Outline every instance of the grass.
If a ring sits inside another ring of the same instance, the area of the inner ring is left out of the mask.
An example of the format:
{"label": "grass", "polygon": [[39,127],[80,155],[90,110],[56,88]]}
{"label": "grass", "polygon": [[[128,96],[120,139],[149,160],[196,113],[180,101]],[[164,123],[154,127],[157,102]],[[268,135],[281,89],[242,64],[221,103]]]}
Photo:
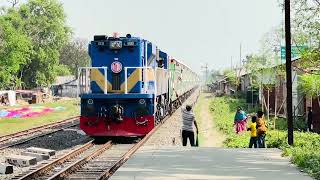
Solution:
{"label": "grass", "polygon": [[[295,128],[294,137],[295,141],[293,146],[289,146],[287,143],[286,119],[276,119],[276,129],[272,129],[268,131],[266,139],[267,146],[269,147],[283,149],[283,156],[289,156],[292,162],[316,179],[320,180],[320,135],[313,133],[301,132],[304,126],[303,121],[299,120],[295,121]],[[239,106],[245,107],[244,100],[240,99],[234,99],[230,97],[216,97],[211,100],[210,105],[210,109],[215,120],[216,125],[227,137],[224,143],[225,147],[238,148],[243,148],[248,147],[249,137],[248,132],[240,135],[235,135],[233,128],[233,120],[236,107]],[[246,112],[253,112],[247,109]],[[270,123],[269,127],[273,127],[271,123]],[[272,118],[269,122],[273,122]]]}
{"label": "grass", "polygon": [[73,116],[79,115],[79,109],[78,100],[72,99],[74,100],[63,100],[55,102],[40,104],[38,105],[49,107],[54,107],[61,106],[65,107],[65,109],[48,113],[42,116],[37,117],[25,118],[0,118],[0,135],[3,135],[17,132],[35,127],[46,124],[59,121]]}

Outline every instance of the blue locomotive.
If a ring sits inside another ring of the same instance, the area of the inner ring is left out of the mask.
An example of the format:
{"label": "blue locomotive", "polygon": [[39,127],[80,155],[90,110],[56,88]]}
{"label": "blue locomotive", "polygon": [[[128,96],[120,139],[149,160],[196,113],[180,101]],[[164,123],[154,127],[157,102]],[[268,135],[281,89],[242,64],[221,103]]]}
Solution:
{"label": "blue locomotive", "polygon": [[[150,131],[169,113],[176,107],[176,98],[180,98],[184,98],[194,90],[198,84],[199,80],[198,76],[188,67],[179,61],[172,58],[166,53],[157,48],[154,44],[146,40],[127,34],[125,38],[116,36],[108,37],[104,35],[96,35],[89,45],[89,53],[91,60],[91,66],[79,68],[78,78],[79,82],[78,88],[81,99],[81,106],[80,127],[87,135],[94,136],[144,136]],[[181,96],[176,97],[176,93]]]}

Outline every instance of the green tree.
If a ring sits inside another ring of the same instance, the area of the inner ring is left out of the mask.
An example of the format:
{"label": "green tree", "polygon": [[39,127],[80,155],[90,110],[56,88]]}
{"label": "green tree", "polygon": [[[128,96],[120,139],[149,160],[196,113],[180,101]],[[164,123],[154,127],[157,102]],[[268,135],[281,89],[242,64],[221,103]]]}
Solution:
{"label": "green tree", "polygon": [[53,83],[61,67],[59,63],[59,50],[68,42],[70,35],[70,29],[66,25],[65,19],[66,17],[61,3],[56,0],[29,0],[26,4],[22,4],[19,8],[19,13],[24,22],[24,30],[27,36],[31,38],[33,46],[30,56],[30,62],[22,68],[23,76],[23,80],[27,87],[41,87],[48,86]]}
{"label": "green tree", "polygon": [[312,70],[316,68],[320,68],[320,30],[319,32],[320,26],[320,21],[319,23],[320,15],[320,0],[293,0],[293,24],[295,35],[294,39],[294,43],[299,45],[303,44],[308,46],[308,49],[301,52],[302,54],[301,62],[300,64],[301,68],[306,69]]}
{"label": "green tree", "polygon": [[[18,24],[13,24],[13,22],[18,22],[19,17],[15,17],[11,16],[0,16],[0,89],[14,89],[22,85],[20,73],[19,73],[22,66],[29,62],[30,53],[29,53],[31,48],[32,48],[30,39],[22,33],[21,29],[18,28]],[[14,18],[17,21],[10,21]]]}
{"label": "green tree", "polygon": [[319,20],[320,16],[320,1],[318,0],[294,0],[292,10],[293,8],[293,26],[295,31],[298,31],[303,32],[304,36],[304,41],[309,43],[314,46],[320,47],[320,38],[319,34],[320,24]]}
{"label": "green tree", "polygon": [[261,87],[260,86],[261,82],[259,82],[259,79],[262,73],[261,74],[261,70],[265,67],[263,63],[266,60],[256,55],[248,55],[246,58],[246,62],[244,65],[245,70],[246,68],[246,72],[247,72],[250,79],[251,85],[252,86],[255,88]]}
{"label": "green tree", "polygon": [[58,69],[57,70],[57,76],[64,76],[71,75],[70,68],[69,70],[68,66],[61,64],[60,64]]}
{"label": "green tree", "polygon": [[300,91],[304,94],[309,97],[314,98],[316,97],[318,101],[318,102],[320,106],[320,75],[318,74],[306,74],[299,76],[299,82],[298,87]]}
{"label": "green tree", "polygon": [[77,72],[79,67],[82,67],[89,66],[90,62],[90,58],[87,51],[87,43],[85,40],[79,39],[74,39],[74,40],[66,44],[60,51],[60,63],[64,65],[70,69],[71,74],[77,76]]}
{"label": "green tree", "polygon": [[216,70],[211,70],[209,78],[209,83],[213,83],[221,78],[223,75],[220,71]]}
{"label": "green tree", "polygon": [[237,77],[236,71],[235,70],[227,69],[225,71],[224,69],[223,75],[225,75],[228,79],[231,84],[231,85],[235,86],[239,85],[239,81]]}

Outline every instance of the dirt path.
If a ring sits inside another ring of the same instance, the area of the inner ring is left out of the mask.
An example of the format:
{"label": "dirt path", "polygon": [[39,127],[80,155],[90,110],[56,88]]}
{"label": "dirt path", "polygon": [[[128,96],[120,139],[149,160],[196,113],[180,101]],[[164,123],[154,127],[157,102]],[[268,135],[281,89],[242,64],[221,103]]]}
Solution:
{"label": "dirt path", "polygon": [[225,136],[215,128],[214,121],[214,119],[211,114],[209,109],[210,99],[212,98],[212,94],[202,93],[200,96],[196,109],[197,123],[198,121],[199,126],[200,142],[200,146],[203,147],[222,147],[223,145],[223,141],[225,140]]}

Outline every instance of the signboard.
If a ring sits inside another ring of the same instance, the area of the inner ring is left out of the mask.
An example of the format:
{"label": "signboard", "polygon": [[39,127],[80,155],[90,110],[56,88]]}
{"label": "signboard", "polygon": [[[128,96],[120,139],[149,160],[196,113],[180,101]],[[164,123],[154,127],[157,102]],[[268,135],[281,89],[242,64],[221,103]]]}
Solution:
{"label": "signboard", "polygon": [[[307,46],[292,46],[291,49],[291,57],[292,59],[300,57],[300,53],[306,49],[307,49]],[[281,46],[281,59],[284,60],[286,59],[286,53],[285,46]]]}

